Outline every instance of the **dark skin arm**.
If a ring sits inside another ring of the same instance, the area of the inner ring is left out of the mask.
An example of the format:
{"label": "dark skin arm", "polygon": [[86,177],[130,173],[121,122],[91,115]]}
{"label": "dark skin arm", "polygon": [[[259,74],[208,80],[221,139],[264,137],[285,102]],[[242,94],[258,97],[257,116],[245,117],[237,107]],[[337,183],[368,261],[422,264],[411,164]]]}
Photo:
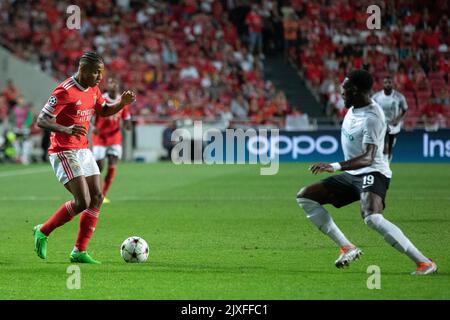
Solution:
{"label": "dark skin arm", "polygon": [[136,98],[135,93],[129,90],[122,93],[120,102],[118,104],[110,106],[106,106],[106,105],[99,111],[97,111],[97,115],[104,117],[110,116],[115,114],[125,107],[125,106],[134,102]]}
{"label": "dark skin arm", "polygon": [[[341,168],[342,171],[349,170],[354,170],[370,166],[373,162],[377,150],[377,146],[373,144],[364,144],[364,153],[354,158],[350,159],[346,161],[340,162]],[[334,172],[333,168],[330,164],[324,163],[317,163],[312,165],[309,169],[314,175],[319,173],[326,172],[332,173]]]}
{"label": "dark skin arm", "polygon": [[396,125],[405,118],[406,114],[406,109],[401,109],[401,114],[392,121],[392,124],[395,125]]}
{"label": "dark skin arm", "polygon": [[56,123],[56,119],[49,116],[49,115],[42,111],[37,120],[38,127],[54,132],[58,132],[67,134],[72,136],[76,136],[78,137],[86,135],[87,131],[85,127],[81,125],[73,125],[68,127],[60,125],[61,124]]}

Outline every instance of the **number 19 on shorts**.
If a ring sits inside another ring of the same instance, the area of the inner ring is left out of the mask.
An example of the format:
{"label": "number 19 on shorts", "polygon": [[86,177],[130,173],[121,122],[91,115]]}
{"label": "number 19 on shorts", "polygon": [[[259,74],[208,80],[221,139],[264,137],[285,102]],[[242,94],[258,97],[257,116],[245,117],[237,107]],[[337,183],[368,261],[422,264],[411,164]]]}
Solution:
{"label": "number 19 on shorts", "polygon": [[374,176],[372,175],[367,175],[363,177],[363,185],[362,187],[364,188],[370,186],[372,186],[374,183]]}

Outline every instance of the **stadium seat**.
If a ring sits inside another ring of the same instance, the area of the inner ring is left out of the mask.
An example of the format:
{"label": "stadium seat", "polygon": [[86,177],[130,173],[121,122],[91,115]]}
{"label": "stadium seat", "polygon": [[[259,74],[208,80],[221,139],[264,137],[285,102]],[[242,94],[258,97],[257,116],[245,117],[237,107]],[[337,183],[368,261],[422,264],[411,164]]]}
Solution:
{"label": "stadium seat", "polygon": [[413,93],[409,92],[405,92],[405,98],[407,102],[408,106],[408,108],[413,109],[417,109],[417,105],[415,95]]}
{"label": "stadium seat", "polygon": [[416,125],[418,121],[418,117],[414,116],[410,116],[406,118],[404,122],[404,127],[407,129],[411,129],[415,128]]}
{"label": "stadium seat", "polygon": [[431,80],[431,85],[433,89],[437,89],[437,88],[441,89],[442,88],[446,88],[447,86],[447,85],[444,79],[439,80],[435,79],[433,80]]}
{"label": "stadium seat", "polygon": [[418,91],[417,94],[417,100],[418,104],[420,100],[420,102],[427,101],[428,101],[428,100],[431,96],[431,91]]}
{"label": "stadium seat", "polygon": [[439,72],[430,72],[428,78],[431,80],[429,81],[440,80],[444,80],[443,75],[443,73]]}

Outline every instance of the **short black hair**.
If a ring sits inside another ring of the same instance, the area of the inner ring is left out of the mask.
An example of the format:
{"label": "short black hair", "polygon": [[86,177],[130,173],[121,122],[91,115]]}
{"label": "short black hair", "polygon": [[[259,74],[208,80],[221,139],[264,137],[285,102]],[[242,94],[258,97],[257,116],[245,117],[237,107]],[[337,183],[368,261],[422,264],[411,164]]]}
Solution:
{"label": "short black hair", "polygon": [[80,57],[79,62],[81,64],[97,64],[104,63],[102,56],[101,56],[95,52],[89,51],[90,52],[86,52]]}
{"label": "short black hair", "polygon": [[352,70],[348,75],[348,78],[351,84],[355,86],[360,90],[364,92],[369,92],[372,88],[373,83],[373,79],[370,73],[367,71],[363,69]]}

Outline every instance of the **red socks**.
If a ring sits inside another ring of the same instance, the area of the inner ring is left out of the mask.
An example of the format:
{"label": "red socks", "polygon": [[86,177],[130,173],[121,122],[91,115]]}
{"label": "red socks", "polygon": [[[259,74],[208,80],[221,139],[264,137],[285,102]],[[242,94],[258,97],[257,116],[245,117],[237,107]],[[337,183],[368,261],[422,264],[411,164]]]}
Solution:
{"label": "red socks", "polygon": [[69,221],[73,219],[76,214],[74,207],[74,200],[65,203],[42,225],[40,231],[47,236],[55,229],[63,225]]}
{"label": "red socks", "polygon": [[[80,217],[79,228],[75,247],[80,251],[85,251],[89,241],[95,229],[98,219],[99,209],[95,208],[88,208],[81,213]],[[75,217],[76,213],[74,209],[74,200],[65,203],[41,226],[40,231],[47,236],[55,229],[63,225],[71,220]]]}
{"label": "red socks", "polygon": [[106,195],[114,179],[116,171],[116,166],[114,165],[108,167],[108,171],[104,181],[103,190],[102,192],[104,196]]}
{"label": "red socks", "polygon": [[80,251],[86,251],[87,246],[90,239],[91,238],[98,220],[99,209],[95,208],[88,208],[81,213],[80,216],[79,228],[76,242],[75,247]]}

